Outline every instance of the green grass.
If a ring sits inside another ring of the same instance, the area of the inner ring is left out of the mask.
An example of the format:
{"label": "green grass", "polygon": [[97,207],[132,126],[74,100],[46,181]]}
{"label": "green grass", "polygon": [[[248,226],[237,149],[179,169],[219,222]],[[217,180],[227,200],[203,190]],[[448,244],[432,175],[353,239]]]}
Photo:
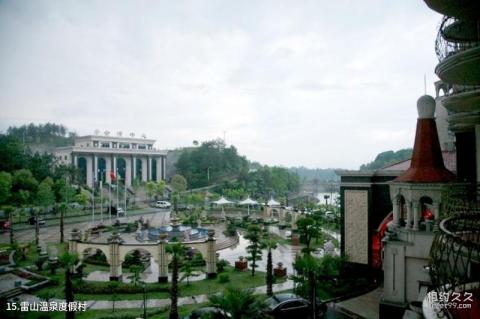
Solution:
{"label": "green grass", "polygon": [[[252,278],[250,271],[244,272],[239,272],[233,269],[233,267],[227,267],[223,273],[227,273],[230,279],[228,283],[220,283],[218,279],[207,279],[198,281],[194,281],[187,285],[186,282],[181,282],[179,285],[180,296],[189,296],[205,294],[211,294],[223,291],[226,286],[231,283],[240,288],[252,288],[265,285],[265,273],[257,271],[255,276]],[[112,300],[112,294],[89,294],[75,293],[75,300]],[[55,298],[64,298],[63,284],[59,286],[45,287],[33,293],[36,295],[41,295],[48,291],[52,293]],[[143,299],[143,293],[133,293],[129,294],[116,294],[116,300],[139,300]],[[169,293],[166,291],[160,291],[156,292],[148,292],[148,299],[164,299],[169,298]],[[57,274],[53,277],[61,283],[64,282],[63,271],[57,271]],[[281,282],[285,279],[276,281]],[[167,289],[168,284],[164,285]]]}

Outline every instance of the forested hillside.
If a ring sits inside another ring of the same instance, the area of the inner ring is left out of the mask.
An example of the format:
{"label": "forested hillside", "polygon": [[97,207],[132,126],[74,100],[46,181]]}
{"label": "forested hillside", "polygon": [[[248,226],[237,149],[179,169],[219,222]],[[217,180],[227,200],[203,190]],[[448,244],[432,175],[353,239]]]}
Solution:
{"label": "forested hillside", "polygon": [[64,125],[52,123],[40,124],[36,125],[30,122],[30,124],[17,127],[9,127],[7,131],[7,135],[15,137],[26,145],[31,146],[45,145],[48,148],[63,146],[73,145],[76,134],[68,130]]}
{"label": "forested hillside", "polygon": [[376,156],[375,160],[369,163],[361,165],[360,170],[373,170],[378,169],[391,164],[405,160],[410,159],[412,155],[413,149],[409,148],[405,149],[402,149],[395,152],[391,150],[387,151],[381,153]]}

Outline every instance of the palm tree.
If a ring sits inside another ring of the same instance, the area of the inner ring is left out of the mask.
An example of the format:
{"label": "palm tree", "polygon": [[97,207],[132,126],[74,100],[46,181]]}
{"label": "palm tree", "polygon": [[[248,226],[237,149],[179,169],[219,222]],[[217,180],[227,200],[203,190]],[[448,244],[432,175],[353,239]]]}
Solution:
{"label": "palm tree", "polygon": [[170,292],[171,305],[170,308],[169,319],[179,319],[178,306],[178,297],[179,293],[178,288],[178,279],[179,267],[180,261],[185,252],[184,246],[180,243],[174,243],[167,246],[167,252],[172,254],[172,276]]}
{"label": "palm tree", "polygon": [[230,313],[232,319],[253,318],[257,317],[264,307],[264,302],[256,298],[253,294],[253,290],[249,289],[245,290],[232,286],[228,286],[222,294],[216,294],[209,296],[209,300],[212,305]]}
{"label": "palm tree", "polygon": [[[75,264],[76,264],[78,260],[78,256],[67,251],[60,256],[59,260],[65,270],[65,299],[67,303],[74,302],[73,286],[72,279],[73,268]],[[67,310],[65,318],[68,319],[75,319],[75,312]]]}
{"label": "palm tree", "polygon": [[266,280],[267,290],[266,292],[268,296],[272,296],[273,294],[273,267],[272,254],[272,250],[276,249],[277,247],[277,242],[269,238],[269,239],[265,241],[265,244],[267,248],[267,259],[266,272],[267,272],[266,276]]}

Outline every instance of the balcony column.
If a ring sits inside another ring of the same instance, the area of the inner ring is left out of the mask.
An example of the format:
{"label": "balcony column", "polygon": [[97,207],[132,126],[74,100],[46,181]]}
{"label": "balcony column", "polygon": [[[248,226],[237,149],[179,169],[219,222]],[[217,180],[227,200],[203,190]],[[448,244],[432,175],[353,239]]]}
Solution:
{"label": "balcony column", "polygon": [[398,227],[400,223],[399,224],[400,218],[400,211],[401,205],[400,198],[396,197],[393,201],[393,225],[396,227]]}
{"label": "balcony column", "polygon": [[169,282],[168,281],[168,257],[166,253],[167,237],[166,233],[161,233],[160,236],[160,240],[158,246],[158,260],[157,262],[159,267],[159,271],[158,282],[163,283]]}
{"label": "balcony column", "polygon": [[412,227],[412,203],[411,201],[407,201],[406,204],[407,214],[406,227],[407,229],[411,229]]}
{"label": "balcony column", "polygon": [[73,155],[73,166],[76,168],[78,168],[78,155]]}
{"label": "balcony column", "polygon": [[413,230],[419,230],[419,224],[420,204],[418,201],[414,201],[416,202],[413,202]]}
{"label": "balcony column", "polygon": [[209,229],[208,232],[207,246],[206,267],[207,278],[215,278],[217,275],[217,266],[216,268],[217,259],[216,255],[215,246],[216,240],[214,236],[215,235],[215,231],[213,229]]}

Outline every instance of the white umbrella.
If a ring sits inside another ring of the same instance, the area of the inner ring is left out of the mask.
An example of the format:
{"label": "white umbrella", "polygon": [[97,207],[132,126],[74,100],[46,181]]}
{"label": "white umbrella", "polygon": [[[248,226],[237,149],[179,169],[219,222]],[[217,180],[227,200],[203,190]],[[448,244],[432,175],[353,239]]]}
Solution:
{"label": "white umbrella", "polygon": [[221,205],[222,209],[222,218],[225,218],[224,205],[226,204],[230,204],[234,202],[228,200],[224,197],[222,196],[219,200],[211,202],[217,205]]}
{"label": "white umbrella", "polygon": [[272,198],[267,202],[267,205],[271,207],[280,206],[280,203],[276,201]]}
{"label": "white umbrella", "polygon": [[224,197],[222,196],[219,200],[211,202],[217,205],[219,205],[230,204],[234,202],[228,200]]}
{"label": "white umbrella", "polygon": [[253,200],[249,197],[246,197],[248,198],[238,203],[240,205],[247,205],[247,215],[249,215],[249,209],[251,205],[257,205],[258,203],[257,201]]}

